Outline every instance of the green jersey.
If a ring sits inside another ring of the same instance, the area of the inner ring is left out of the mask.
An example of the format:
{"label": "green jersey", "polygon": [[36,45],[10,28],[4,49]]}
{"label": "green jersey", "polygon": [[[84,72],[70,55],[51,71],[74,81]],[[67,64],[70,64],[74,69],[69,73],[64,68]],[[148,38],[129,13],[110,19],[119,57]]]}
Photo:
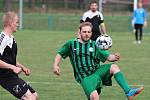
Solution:
{"label": "green jersey", "polygon": [[96,47],[95,42],[95,41],[90,40],[86,43],[83,43],[79,42],[76,38],[75,40],[71,40],[67,42],[60,48],[58,52],[61,56],[61,57],[65,59],[65,58],[69,56],[71,63],[73,67],[74,72],[74,76],[77,81],[80,82],[80,80],[92,74],[96,71],[100,64],[100,61],[105,62],[108,56],[109,56],[109,52],[105,50],[101,50]]}

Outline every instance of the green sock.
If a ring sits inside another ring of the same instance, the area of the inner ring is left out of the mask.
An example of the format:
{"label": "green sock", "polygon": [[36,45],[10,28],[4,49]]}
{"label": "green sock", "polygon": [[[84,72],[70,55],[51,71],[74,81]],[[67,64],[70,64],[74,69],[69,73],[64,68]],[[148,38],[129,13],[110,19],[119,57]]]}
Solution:
{"label": "green sock", "polygon": [[125,93],[129,93],[128,92],[130,89],[130,87],[129,87],[127,82],[123,74],[124,73],[118,72],[114,75],[114,77],[115,79],[120,86],[124,91]]}

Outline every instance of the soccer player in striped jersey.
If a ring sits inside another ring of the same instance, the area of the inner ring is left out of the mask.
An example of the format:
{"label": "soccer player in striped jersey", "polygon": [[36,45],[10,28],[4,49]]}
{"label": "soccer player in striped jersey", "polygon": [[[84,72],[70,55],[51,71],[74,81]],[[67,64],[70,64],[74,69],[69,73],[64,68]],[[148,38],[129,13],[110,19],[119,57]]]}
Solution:
{"label": "soccer player in striped jersey", "polygon": [[93,27],[92,31],[92,35],[91,40],[92,40],[96,41],[97,37],[101,35],[102,34],[106,34],[106,30],[104,22],[103,14],[96,9],[98,9],[98,5],[96,1],[94,0],[90,2],[90,10],[86,11],[83,15],[80,21],[80,23],[84,22],[88,22],[92,23]]}
{"label": "soccer player in striped jersey", "polygon": [[60,75],[61,70],[60,69],[60,64],[63,57],[64,59],[69,56],[74,72],[74,76],[76,80],[82,87],[89,100],[99,100],[99,94],[101,93],[101,89],[103,85],[110,86],[112,85],[111,77],[114,76],[116,81],[117,81],[121,88],[122,88],[129,99],[130,100],[137,94],[141,92],[143,89],[143,87],[139,88],[132,89],[129,87],[123,74],[120,70],[117,64],[100,64],[100,62],[105,62],[106,60],[111,61],[118,61],[120,57],[119,53],[111,54],[106,50],[102,50],[98,49],[95,45],[95,41],[93,41],[90,39],[92,34],[92,24],[88,22],[84,22],[82,23],[81,23],[79,28],[81,37],[78,39],[71,40],[67,42],[59,49],[54,61],[53,70],[54,74],[59,75]]}
{"label": "soccer player in striped jersey", "polygon": [[[19,19],[16,13],[14,12],[6,12],[4,16],[3,17],[3,30],[0,34],[0,85],[9,92],[17,98],[23,100],[37,100],[38,98],[38,96],[34,89],[23,80],[20,78],[19,78],[18,74],[22,71],[28,76],[30,73],[30,69],[27,68],[21,64],[16,60],[17,52],[17,44],[13,35],[12,34],[17,31],[17,28],[19,24]],[[8,100],[7,98],[6,100]]]}

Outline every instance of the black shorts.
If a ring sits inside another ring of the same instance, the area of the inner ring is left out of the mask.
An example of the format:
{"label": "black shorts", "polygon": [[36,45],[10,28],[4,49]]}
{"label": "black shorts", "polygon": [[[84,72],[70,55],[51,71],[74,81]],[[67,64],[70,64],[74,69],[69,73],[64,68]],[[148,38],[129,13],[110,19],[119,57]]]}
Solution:
{"label": "black shorts", "polygon": [[134,27],[136,30],[139,29],[143,28],[143,24],[135,24]]}
{"label": "black shorts", "polygon": [[[1,78],[0,81],[0,85],[5,89],[8,91],[17,98],[20,99],[21,99],[21,98],[27,91],[29,89],[31,93],[35,93],[35,90],[30,86],[23,80],[17,76],[13,75],[9,75],[9,78]],[[11,76],[13,77],[10,77]]]}

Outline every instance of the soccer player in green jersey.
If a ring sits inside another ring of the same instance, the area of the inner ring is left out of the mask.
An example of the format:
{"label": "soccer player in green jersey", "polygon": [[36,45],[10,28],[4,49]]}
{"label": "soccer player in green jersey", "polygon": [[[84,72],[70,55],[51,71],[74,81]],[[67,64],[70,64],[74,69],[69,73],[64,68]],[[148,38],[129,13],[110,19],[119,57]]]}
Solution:
{"label": "soccer player in green jersey", "polygon": [[107,60],[112,62],[114,61],[118,61],[120,57],[119,53],[111,54],[106,50],[101,50],[96,47],[94,41],[90,40],[92,33],[92,24],[88,22],[82,22],[79,27],[80,33],[79,33],[81,38],[77,39],[71,40],[65,43],[59,50],[57,55],[56,55],[53,67],[53,70],[54,74],[59,75],[60,75],[60,63],[63,57],[64,59],[69,56],[74,72],[74,76],[76,80],[82,87],[89,100],[99,100],[100,98],[99,93],[100,95],[101,89],[103,85],[110,86],[112,85],[111,77],[114,76],[115,79],[120,86],[124,91],[126,95],[129,100],[132,100],[133,97],[138,94],[143,90],[143,87],[139,88],[135,88],[133,89],[129,87],[127,82],[123,74],[120,70],[117,64],[100,64],[100,62],[104,62]]}

